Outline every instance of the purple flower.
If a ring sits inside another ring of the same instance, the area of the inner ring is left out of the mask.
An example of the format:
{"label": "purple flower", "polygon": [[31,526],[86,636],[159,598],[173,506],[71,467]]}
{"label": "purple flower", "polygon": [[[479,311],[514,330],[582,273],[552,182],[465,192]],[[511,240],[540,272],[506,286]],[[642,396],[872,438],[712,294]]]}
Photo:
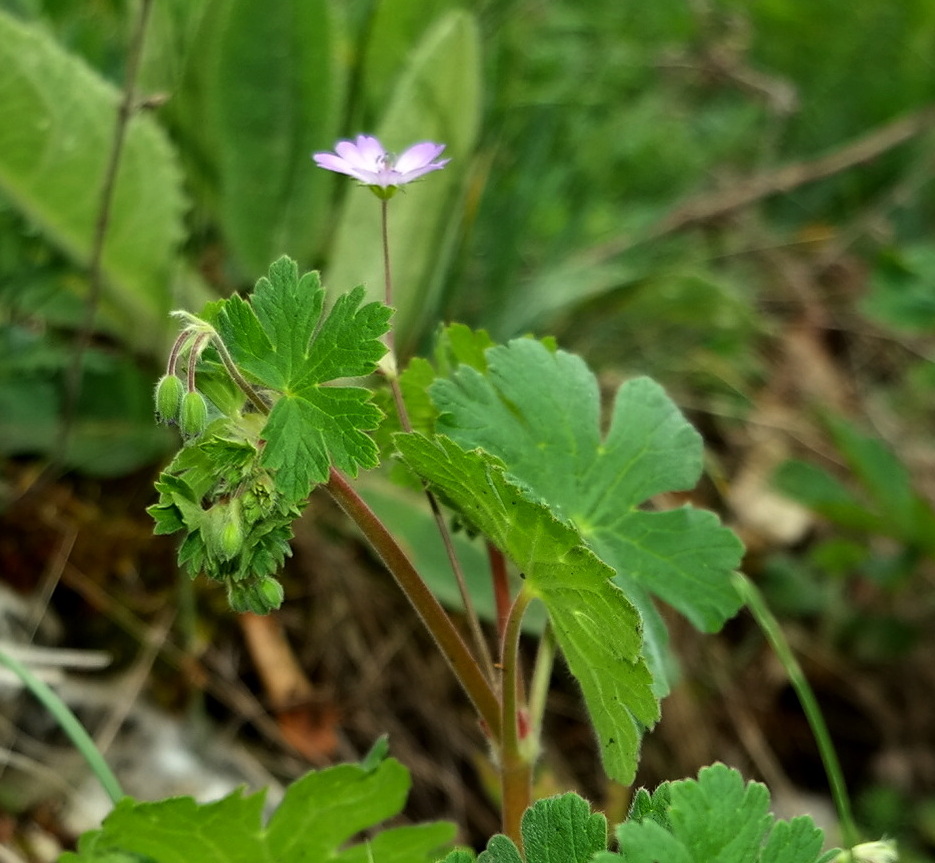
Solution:
{"label": "purple flower", "polygon": [[421,142],[410,147],[397,157],[386,152],[379,140],[372,136],[358,135],[355,142],[343,140],[336,144],[335,153],[315,153],[312,157],[319,167],[351,176],[368,186],[380,197],[385,199],[391,197],[399,186],[406,184],[430,172],[443,168],[451,159],[436,159],[445,150],[445,145],[431,142]]}

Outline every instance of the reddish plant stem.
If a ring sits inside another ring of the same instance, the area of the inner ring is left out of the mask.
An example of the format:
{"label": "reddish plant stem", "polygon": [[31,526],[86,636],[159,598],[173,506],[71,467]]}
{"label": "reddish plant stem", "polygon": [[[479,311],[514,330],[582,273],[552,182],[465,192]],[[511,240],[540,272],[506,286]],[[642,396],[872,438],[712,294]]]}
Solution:
{"label": "reddish plant stem", "polygon": [[478,662],[468,649],[454,625],[438,601],[429,589],[395,539],[341,473],[332,468],[326,488],[353,521],[357,524],[380,556],[432,636],[462,687],[473,704],[494,743],[499,746],[502,737],[500,707],[496,694]]}

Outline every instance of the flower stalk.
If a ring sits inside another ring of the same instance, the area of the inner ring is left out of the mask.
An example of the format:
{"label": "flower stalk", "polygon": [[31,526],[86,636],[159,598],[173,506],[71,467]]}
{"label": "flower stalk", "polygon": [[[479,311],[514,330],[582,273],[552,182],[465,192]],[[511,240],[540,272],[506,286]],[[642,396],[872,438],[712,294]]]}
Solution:
{"label": "flower stalk", "polygon": [[440,603],[429,589],[399,544],[341,473],[332,469],[326,487],[331,495],[363,532],[383,561],[423,622],[474,706],[495,744],[499,745],[502,733],[499,702],[493,688]]}

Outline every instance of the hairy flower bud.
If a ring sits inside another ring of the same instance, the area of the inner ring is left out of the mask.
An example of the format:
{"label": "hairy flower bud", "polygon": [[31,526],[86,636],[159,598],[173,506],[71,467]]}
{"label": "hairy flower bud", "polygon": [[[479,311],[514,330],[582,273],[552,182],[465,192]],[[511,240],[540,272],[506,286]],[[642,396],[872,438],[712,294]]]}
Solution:
{"label": "hairy flower bud", "polygon": [[202,528],[202,533],[209,556],[216,561],[225,562],[230,561],[240,553],[243,547],[244,535],[241,507],[238,498],[227,502],[217,502],[207,510]]}
{"label": "hairy flower bud", "polygon": [[255,593],[265,606],[265,610],[261,613],[267,613],[280,607],[284,598],[284,590],[282,584],[275,578],[268,576],[264,576],[258,582],[255,587]]}
{"label": "hairy flower bud", "polygon": [[239,583],[232,583],[228,585],[228,601],[232,610],[238,613],[246,613],[252,611],[249,599],[249,589],[246,585]]}
{"label": "hairy flower bud", "polygon": [[156,385],[155,396],[156,416],[158,422],[168,423],[175,422],[178,418],[180,409],[184,394],[184,385],[181,379],[173,374],[165,374]]}
{"label": "hairy flower bud", "polygon": [[230,584],[228,590],[228,599],[232,609],[239,613],[251,612],[255,614],[265,615],[280,607],[284,597],[284,592],[282,586],[274,577],[265,576],[248,582],[239,582]]}
{"label": "hairy flower bud", "polygon": [[217,547],[218,557],[225,561],[233,559],[242,550],[244,538],[243,525],[239,501],[233,499],[228,506],[217,536]]}
{"label": "hairy flower bud", "polygon": [[179,416],[179,427],[184,437],[194,437],[200,435],[204,430],[207,424],[207,405],[205,399],[197,390],[186,392],[182,400]]}

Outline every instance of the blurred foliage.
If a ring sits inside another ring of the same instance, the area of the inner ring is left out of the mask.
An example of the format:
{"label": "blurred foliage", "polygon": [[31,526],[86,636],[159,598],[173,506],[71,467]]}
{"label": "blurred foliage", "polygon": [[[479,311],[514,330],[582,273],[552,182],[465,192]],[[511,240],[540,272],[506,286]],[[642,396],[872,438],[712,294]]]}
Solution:
{"label": "blurred foliage", "polygon": [[[665,381],[722,394],[742,409],[760,378],[759,348],[771,327],[758,313],[770,280],[748,253],[760,243],[793,243],[818,226],[832,236],[851,229],[852,214],[903,190],[884,214],[902,233],[882,248],[868,312],[889,319],[917,318],[925,307],[926,246],[921,241],[934,209],[925,136],[871,163],[757,205],[759,229],[713,223],[700,232],[656,230],[682,201],[727,189],[763,171],[830,151],[934,97],[935,15],[928,0],[864,3],[858,15],[840,0],[798,0],[635,3],[415,0],[254,4],[241,0],[155,3],[142,62],[140,92],[160,106],[135,120],[131,136],[157,139],[159,155],[125,156],[125,173],[140,165],[140,179],[122,178],[112,222],[107,290],[94,326],[155,361],[164,346],[164,312],[170,305],[199,306],[207,283],[222,293],[249,287],[274,257],[287,252],[303,266],[321,266],[336,290],[362,280],[378,295],[380,265],[375,207],[347,181],[313,168],[307,156],[345,134],[376,130],[394,148],[420,137],[444,140],[454,161],[445,174],[393,202],[392,227],[403,346],[424,348],[438,314],[487,327],[498,340],[530,330],[553,331],[600,362],[660,375]],[[1,0],[0,23],[20,40],[6,38],[7,63],[18,70],[2,93],[8,147],[0,147],[0,192],[13,216],[4,229],[3,245],[51,243],[63,274],[52,280],[57,308],[73,307],[72,329],[80,325],[87,249],[109,137],[108,114],[125,71],[126,44],[137,5],[120,0]],[[14,294],[50,296],[50,280],[39,266],[24,280],[19,270]],[[15,153],[45,155],[31,175]],[[148,264],[139,249],[158,247],[161,264]],[[168,218],[157,245],[154,214]],[[131,261],[148,283],[116,264]],[[9,285],[15,270],[3,266],[0,279]],[[863,231],[867,254],[874,254],[873,237]],[[40,103],[57,111],[40,120]],[[904,235],[921,244],[902,248]],[[134,185],[146,181],[148,198]]]}

